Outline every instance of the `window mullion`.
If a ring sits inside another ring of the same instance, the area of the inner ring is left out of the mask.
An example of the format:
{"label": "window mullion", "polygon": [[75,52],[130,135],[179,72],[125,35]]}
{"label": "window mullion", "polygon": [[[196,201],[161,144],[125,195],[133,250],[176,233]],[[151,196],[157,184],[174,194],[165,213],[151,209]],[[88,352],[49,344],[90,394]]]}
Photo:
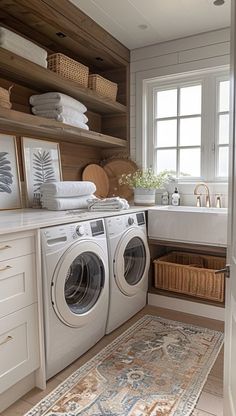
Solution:
{"label": "window mullion", "polygon": [[180,87],[178,87],[177,92],[177,144],[176,161],[176,173],[177,179],[180,175],[180,152],[179,148],[180,142]]}

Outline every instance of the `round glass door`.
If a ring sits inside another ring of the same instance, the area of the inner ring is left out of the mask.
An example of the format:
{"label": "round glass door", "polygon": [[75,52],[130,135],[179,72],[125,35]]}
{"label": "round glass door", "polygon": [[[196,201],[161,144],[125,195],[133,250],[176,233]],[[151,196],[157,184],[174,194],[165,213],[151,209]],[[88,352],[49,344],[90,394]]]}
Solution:
{"label": "round glass door", "polygon": [[124,277],[127,283],[132,286],[137,284],[142,279],[144,272],[146,264],[146,252],[144,244],[141,238],[137,237],[133,237],[128,243],[124,251],[123,258],[124,256]]}
{"label": "round glass door", "polygon": [[94,252],[83,252],[74,259],[69,268],[65,279],[64,290],[65,301],[71,312],[78,315],[84,314],[94,307],[99,297],[104,284],[105,272],[103,264],[100,258]]}

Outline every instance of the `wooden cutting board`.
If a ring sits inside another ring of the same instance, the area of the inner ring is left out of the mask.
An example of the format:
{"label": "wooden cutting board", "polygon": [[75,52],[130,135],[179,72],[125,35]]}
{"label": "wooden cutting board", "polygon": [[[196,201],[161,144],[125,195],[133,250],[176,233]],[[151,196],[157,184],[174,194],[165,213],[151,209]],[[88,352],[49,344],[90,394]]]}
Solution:
{"label": "wooden cutting board", "polygon": [[115,196],[119,196],[128,200],[129,201],[133,199],[133,190],[128,187],[128,185],[120,185],[119,180],[122,174],[134,173],[138,168],[135,162],[127,159],[113,159],[105,163],[103,167],[109,179],[109,191],[108,196],[110,197]]}
{"label": "wooden cutting board", "polygon": [[109,188],[109,180],[107,175],[104,169],[100,166],[96,164],[89,164],[83,171],[82,175],[82,179],[86,181],[90,181],[94,183],[95,184],[97,189],[96,190],[95,195],[100,198],[105,198],[108,196]]}

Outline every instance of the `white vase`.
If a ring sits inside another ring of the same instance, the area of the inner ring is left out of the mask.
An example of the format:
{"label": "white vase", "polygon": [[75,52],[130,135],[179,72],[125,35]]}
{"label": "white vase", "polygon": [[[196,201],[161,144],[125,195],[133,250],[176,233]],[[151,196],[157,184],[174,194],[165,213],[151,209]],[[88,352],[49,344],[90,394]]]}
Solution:
{"label": "white vase", "polygon": [[155,198],[156,190],[154,189],[138,188],[134,188],[134,204],[136,205],[151,206],[155,205]]}

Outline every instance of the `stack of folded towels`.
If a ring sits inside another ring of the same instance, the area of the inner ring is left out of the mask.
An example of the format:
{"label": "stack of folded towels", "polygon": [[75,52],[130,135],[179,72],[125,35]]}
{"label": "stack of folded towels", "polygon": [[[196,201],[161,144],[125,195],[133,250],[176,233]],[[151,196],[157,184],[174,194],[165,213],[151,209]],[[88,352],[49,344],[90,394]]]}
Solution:
{"label": "stack of folded towels", "polygon": [[1,47],[10,51],[41,66],[47,68],[47,51],[21,36],[5,28],[0,26],[0,47]]}
{"label": "stack of folded towels", "polygon": [[88,119],[84,113],[87,111],[87,108],[80,102],[71,97],[61,93],[56,92],[43,93],[45,94],[35,95],[31,96],[29,101],[32,106],[32,113],[38,116],[54,119],[58,121],[84,129],[89,130],[87,123]]}
{"label": "stack of folded towels", "polygon": [[96,191],[96,187],[93,182],[85,181],[67,181],[65,182],[50,182],[42,184],[40,188],[42,209],[43,208],[50,210],[62,210],[79,209],[83,209],[88,208],[88,200],[91,201],[97,198],[92,194]]}
{"label": "stack of folded towels", "polygon": [[110,198],[100,199],[96,198],[90,199],[88,201],[88,209],[91,211],[103,211],[124,210],[129,208],[129,205],[127,200],[119,197],[112,197]]}

